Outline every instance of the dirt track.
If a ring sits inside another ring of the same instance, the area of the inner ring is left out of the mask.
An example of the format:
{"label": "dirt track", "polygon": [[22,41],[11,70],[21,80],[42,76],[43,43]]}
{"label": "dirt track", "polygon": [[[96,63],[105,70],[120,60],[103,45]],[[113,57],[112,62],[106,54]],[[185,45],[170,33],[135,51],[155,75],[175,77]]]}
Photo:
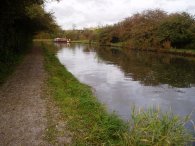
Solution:
{"label": "dirt track", "polygon": [[42,89],[44,82],[45,77],[45,73],[43,65],[43,58],[41,49],[37,48],[33,48],[31,52],[27,54],[23,61],[17,68],[15,72],[8,80],[0,89],[0,146],[11,145],[9,146],[30,145],[47,145],[47,143],[44,139],[45,130],[46,130],[47,123],[46,110],[47,112],[46,100],[42,96]]}

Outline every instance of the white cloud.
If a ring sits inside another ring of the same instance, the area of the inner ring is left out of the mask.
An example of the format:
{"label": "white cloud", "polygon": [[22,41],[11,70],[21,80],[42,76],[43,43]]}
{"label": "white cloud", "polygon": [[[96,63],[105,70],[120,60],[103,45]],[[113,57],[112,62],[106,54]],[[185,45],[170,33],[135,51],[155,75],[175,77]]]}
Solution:
{"label": "white cloud", "polygon": [[56,18],[57,23],[64,29],[71,29],[74,23],[78,27],[76,28],[91,27],[96,26],[102,24],[100,25],[112,24],[122,20],[123,19],[130,16],[134,13],[142,11],[148,9],[152,9],[159,8],[168,12],[186,11],[195,14],[195,2],[192,1],[194,0],[62,0],[59,2],[51,2],[46,4],[45,9],[48,11],[53,11]]}

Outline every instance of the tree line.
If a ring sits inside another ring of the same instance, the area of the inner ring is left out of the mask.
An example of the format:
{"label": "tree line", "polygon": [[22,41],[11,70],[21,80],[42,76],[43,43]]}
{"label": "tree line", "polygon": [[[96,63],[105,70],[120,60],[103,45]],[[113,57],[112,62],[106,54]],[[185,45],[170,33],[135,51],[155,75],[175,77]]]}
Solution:
{"label": "tree line", "polygon": [[44,0],[5,0],[1,2],[0,9],[0,19],[1,17],[0,26],[0,63],[5,62],[13,58],[11,57],[20,53],[31,44],[33,36],[37,33],[44,30],[45,31],[53,32],[59,29],[55,22],[53,18],[52,13],[49,13],[45,12],[44,7]]}
{"label": "tree line", "polygon": [[148,10],[141,13],[134,14],[134,15],[130,17],[125,19],[125,20],[114,25],[105,27],[100,30],[99,39],[100,43],[105,44],[123,42],[127,46],[134,48],[142,49],[159,48],[172,48],[170,47],[179,48],[187,48],[194,49],[195,39],[195,20],[193,16],[185,12],[179,13],[174,13],[168,14],[161,10]]}
{"label": "tree line", "polygon": [[33,38],[34,36],[35,35],[41,31],[52,33],[56,32],[59,28],[56,24],[53,18],[52,13],[48,13],[44,11],[44,0],[3,0],[2,2],[1,0],[0,11],[0,66],[0,84],[3,83],[6,78],[14,69],[14,67],[26,50],[31,47]]}
{"label": "tree line", "polygon": [[140,13],[137,13],[116,24],[102,27],[91,30],[87,29],[81,30],[75,30],[63,31],[64,35],[68,36],[74,40],[85,39],[98,42],[103,45],[109,45],[114,43],[120,43],[124,46],[129,48],[140,49],[165,49],[174,48],[181,49],[179,48],[186,49],[195,49],[195,20],[194,16],[186,12],[180,12],[172,13],[168,14],[167,12],[158,9],[156,10],[147,10]]}

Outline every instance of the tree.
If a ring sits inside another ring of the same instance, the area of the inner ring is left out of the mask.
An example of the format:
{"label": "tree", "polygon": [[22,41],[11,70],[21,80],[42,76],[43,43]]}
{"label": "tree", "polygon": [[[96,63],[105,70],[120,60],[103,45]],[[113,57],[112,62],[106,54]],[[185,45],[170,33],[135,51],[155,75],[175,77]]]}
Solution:
{"label": "tree", "polygon": [[5,57],[11,58],[9,54],[15,54],[19,53],[30,44],[34,35],[38,32],[41,31],[54,31],[59,28],[58,27],[55,22],[53,18],[52,13],[49,13],[45,12],[43,8],[44,0],[5,0],[1,2],[0,9],[0,19],[1,17],[0,26],[0,54],[1,58],[0,61],[6,60]]}
{"label": "tree", "polygon": [[170,41],[173,47],[179,48],[183,48],[185,45],[190,44],[193,40],[193,33],[192,28],[193,30],[194,22],[195,22],[193,17],[187,13],[183,12],[184,13],[175,13],[168,16],[170,17],[168,17],[162,21],[158,29],[158,36],[160,40],[161,44],[162,43],[165,41]]}

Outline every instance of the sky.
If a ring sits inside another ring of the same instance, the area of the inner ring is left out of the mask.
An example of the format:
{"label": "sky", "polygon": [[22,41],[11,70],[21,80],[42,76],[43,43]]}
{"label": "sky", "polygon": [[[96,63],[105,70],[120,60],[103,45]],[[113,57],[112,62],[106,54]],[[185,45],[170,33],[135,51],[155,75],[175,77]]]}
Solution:
{"label": "sky", "polygon": [[138,12],[142,12],[143,10],[152,9],[161,9],[169,13],[174,12],[186,11],[194,15],[195,13],[195,0],[61,0],[58,2],[54,1],[46,3],[45,8],[45,10],[49,12],[49,11],[54,12],[54,15],[57,23],[64,29],[74,29],[72,28],[79,29],[93,27],[108,25],[116,23],[123,20],[128,17]]}

